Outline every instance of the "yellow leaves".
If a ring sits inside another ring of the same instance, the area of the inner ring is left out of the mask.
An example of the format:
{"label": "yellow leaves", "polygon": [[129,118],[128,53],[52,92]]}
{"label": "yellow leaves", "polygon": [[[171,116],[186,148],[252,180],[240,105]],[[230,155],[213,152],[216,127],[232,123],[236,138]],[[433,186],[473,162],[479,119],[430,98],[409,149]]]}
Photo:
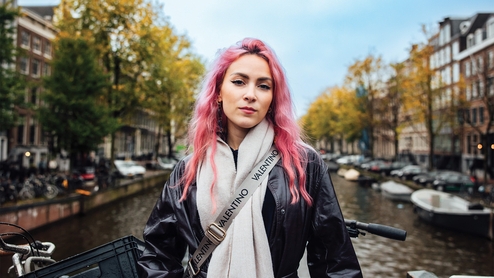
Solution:
{"label": "yellow leaves", "polygon": [[343,134],[353,134],[360,131],[361,126],[357,123],[362,123],[363,113],[357,109],[359,102],[355,92],[343,87],[333,87],[325,90],[310,106],[307,113],[302,119],[302,123],[308,135],[318,140],[324,139],[328,139],[335,136]]}

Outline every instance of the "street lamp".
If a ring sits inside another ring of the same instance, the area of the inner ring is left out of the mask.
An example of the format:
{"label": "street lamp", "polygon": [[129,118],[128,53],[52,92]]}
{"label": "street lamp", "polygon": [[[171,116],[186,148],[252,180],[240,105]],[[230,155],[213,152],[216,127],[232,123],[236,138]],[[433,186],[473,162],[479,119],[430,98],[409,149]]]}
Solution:
{"label": "street lamp", "polygon": [[480,142],[477,146],[477,147],[480,151],[483,147],[481,143]]}
{"label": "street lamp", "polygon": [[32,154],[28,151],[26,151],[25,154],[26,157],[30,157],[31,155]]}

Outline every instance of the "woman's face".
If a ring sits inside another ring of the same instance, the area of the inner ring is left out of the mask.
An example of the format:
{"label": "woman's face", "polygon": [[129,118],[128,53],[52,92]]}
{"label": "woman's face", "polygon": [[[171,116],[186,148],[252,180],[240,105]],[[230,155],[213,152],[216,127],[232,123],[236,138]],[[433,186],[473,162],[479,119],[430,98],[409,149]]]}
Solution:
{"label": "woman's face", "polygon": [[273,96],[273,81],[268,63],[262,58],[256,55],[251,54],[247,54],[240,57],[230,65],[226,72],[222,83],[219,97],[219,101],[222,101],[223,110],[227,118],[228,132],[239,132],[246,134],[250,128],[254,127],[264,119],[269,109]]}

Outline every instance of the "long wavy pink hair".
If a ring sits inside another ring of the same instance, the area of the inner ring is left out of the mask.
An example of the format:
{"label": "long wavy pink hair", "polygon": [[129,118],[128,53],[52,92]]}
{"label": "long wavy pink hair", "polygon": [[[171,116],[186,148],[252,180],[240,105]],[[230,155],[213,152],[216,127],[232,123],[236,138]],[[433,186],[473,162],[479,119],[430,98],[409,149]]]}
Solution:
{"label": "long wavy pink hair", "polygon": [[[211,69],[205,78],[202,90],[197,99],[193,116],[189,125],[188,140],[193,144],[193,154],[185,169],[185,174],[183,178],[184,188],[181,200],[185,200],[189,187],[195,180],[198,165],[205,159],[208,147],[212,146],[212,154],[216,151],[217,132],[219,128],[218,123],[218,97],[225,74],[230,65],[241,56],[247,54],[257,55],[266,60],[269,66],[273,80],[273,99],[271,105],[272,112],[266,116],[268,121],[274,126],[275,138],[275,144],[281,155],[282,165],[289,178],[289,188],[292,198],[292,203],[298,202],[301,195],[310,205],[313,201],[306,190],[305,185],[306,176],[304,170],[307,163],[305,145],[301,138],[301,131],[296,121],[293,109],[290,91],[286,79],[284,71],[274,52],[264,43],[258,39],[246,38],[240,42],[220,52]],[[217,176],[217,170],[213,155],[209,157],[213,170],[214,180],[211,188],[212,192]],[[224,113],[222,126],[227,126]],[[298,177],[298,187],[295,182]]]}

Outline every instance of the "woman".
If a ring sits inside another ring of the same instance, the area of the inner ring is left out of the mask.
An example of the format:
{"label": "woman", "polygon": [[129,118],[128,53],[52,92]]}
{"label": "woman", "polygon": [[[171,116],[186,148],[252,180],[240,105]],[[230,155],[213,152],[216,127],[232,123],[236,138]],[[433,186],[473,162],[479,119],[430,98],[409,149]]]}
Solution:
{"label": "woman", "polygon": [[361,271],[325,164],[314,150],[303,142],[293,113],[290,93],[283,70],[273,51],[260,40],[246,38],[238,44],[222,51],[205,80],[204,87],[198,98],[189,130],[189,139],[193,146],[193,153],[177,164],[146,224],[144,235],[146,247],[138,262],[142,277],[182,277],[184,272],[182,261],[187,249],[191,255],[197,250],[206,229],[230,202],[233,194],[256,163],[262,160],[265,154],[274,145],[281,157],[228,228],[225,238],[201,267],[197,277],[297,277],[299,263],[306,249],[309,269],[311,277],[362,277]]}

